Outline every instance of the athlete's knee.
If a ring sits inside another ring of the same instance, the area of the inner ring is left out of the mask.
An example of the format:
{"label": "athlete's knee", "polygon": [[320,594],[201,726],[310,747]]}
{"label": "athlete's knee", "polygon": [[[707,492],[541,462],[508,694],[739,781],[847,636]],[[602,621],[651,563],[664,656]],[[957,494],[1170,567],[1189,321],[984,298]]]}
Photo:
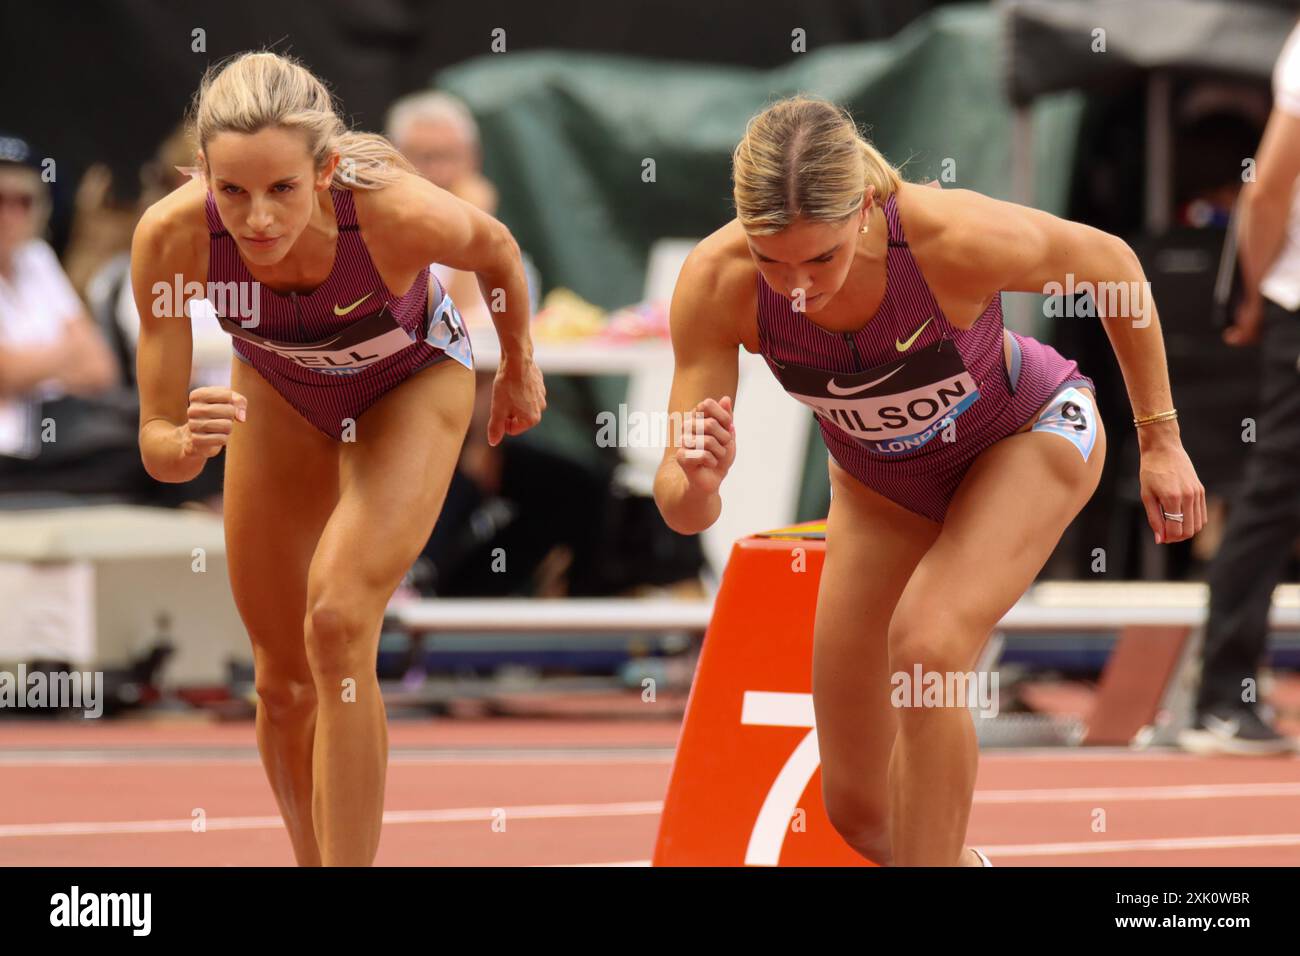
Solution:
{"label": "athlete's knee", "polygon": [[888,633],[888,645],[892,678],[903,674],[909,681],[914,679],[918,666],[922,675],[937,674],[942,675],[964,670],[969,664],[967,649],[973,643],[980,626],[965,616],[932,607],[917,613],[908,612],[900,607],[891,620]]}
{"label": "athlete's knee", "polygon": [[310,674],[281,670],[271,666],[257,666],[255,676],[255,688],[260,707],[266,719],[275,724],[296,723],[308,718],[314,713],[317,700],[315,686]]}
{"label": "athlete's knee", "polygon": [[851,789],[823,786],[823,800],[827,815],[832,825],[849,846],[868,859],[882,866],[892,863],[888,808],[865,798]]}
{"label": "athlete's knee", "polygon": [[363,668],[374,668],[374,648],[368,632],[370,623],[355,601],[349,600],[341,594],[324,594],[310,603],[304,628],[306,652],[311,671],[318,680],[323,677],[334,678],[359,677]]}

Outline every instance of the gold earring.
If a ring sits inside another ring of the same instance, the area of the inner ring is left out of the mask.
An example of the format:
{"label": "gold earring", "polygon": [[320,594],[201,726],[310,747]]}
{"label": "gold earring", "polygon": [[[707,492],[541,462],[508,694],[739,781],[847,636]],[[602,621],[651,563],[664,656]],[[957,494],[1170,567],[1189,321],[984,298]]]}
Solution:
{"label": "gold earring", "polygon": [[869,229],[869,225],[865,225],[861,228],[860,233],[864,235],[868,233]]}

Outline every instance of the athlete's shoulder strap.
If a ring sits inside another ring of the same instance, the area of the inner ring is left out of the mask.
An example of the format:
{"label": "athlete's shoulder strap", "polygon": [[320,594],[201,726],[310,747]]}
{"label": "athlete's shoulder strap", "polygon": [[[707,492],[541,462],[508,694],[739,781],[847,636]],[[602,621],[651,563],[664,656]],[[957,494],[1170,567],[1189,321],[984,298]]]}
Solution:
{"label": "athlete's shoulder strap", "polygon": [[220,218],[212,192],[209,190],[205,196],[205,216],[210,237],[212,239],[229,236],[229,234]]}
{"label": "athlete's shoulder strap", "polygon": [[908,247],[903,230],[897,204],[897,191],[888,197],[883,207],[888,227],[888,246]]}
{"label": "athlete's shoulder strap", "polygon": [[337,226],[340,232],[358,232],[359,228],[356,213],[353,193],[350,189],[331,187],[331,195],[334,205]]}

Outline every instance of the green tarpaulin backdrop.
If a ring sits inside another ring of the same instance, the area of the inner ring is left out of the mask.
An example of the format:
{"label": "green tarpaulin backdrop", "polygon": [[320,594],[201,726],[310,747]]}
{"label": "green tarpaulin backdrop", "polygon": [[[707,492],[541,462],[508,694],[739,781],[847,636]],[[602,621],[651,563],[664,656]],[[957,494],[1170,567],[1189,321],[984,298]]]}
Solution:
{"label": "green tarpaulin backdrop", "polygon": [[[613,308],[641,300],[647,253],[656,238],[701,238],[731,218],[729,158],[750,117],[774,99],[801,91],[845,104],[875,143],[913,182],[933,179],[1010,200],[1011,113],[1000,81],[1004,71],[1001,14],[989,5],[940,8],[886,41],[818,48],[812,42],[785,67],[765,71],[574,53],[506,53],[484,56],[439,73],[434,84],[464,99],[480,123],[486,173],[500,191],[499,215],[536,262],[547,289],[563,285],[602,307]],[[1034,105],[1036,206],[1060,214],[1066,203],[1083,98],[1067,93],[1040,98]],[[824,515],[827,498],[824,448],[815,430],[799,512],[801,519]],[[574,447],[591,448],[590,429],[571,425],[567,438],[556,421],[543,433]],[[600,383],[603,407],[615,407],[621,396],[618,382]]]}

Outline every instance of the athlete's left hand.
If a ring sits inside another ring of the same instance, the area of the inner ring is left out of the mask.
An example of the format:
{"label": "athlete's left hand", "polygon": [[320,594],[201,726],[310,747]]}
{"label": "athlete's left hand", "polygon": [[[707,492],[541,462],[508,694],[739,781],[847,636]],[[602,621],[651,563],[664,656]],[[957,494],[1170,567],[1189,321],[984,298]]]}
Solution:
{"label": "athlete's left hand", "polygon": [[[1157,544],[1188,540],[1205,525],[1207,512],[1204,487],[1198,479],[1194,468],[1180,441],[1175,439],[1146,448],[1141,451],[1140,470],[1141,498]],[[1182,521],[1164,517],[1164,512],[1182,516]]]}
{"label": "athlete's left hand", "polygon": [[501,442],[505,434],[518,435],[540,422],[541,412],[546,408],[545,387],[542,375],[530,356],[521,358],[503,357],[494,379],[492,402],[487,431],[488,443],[494,447]]}

